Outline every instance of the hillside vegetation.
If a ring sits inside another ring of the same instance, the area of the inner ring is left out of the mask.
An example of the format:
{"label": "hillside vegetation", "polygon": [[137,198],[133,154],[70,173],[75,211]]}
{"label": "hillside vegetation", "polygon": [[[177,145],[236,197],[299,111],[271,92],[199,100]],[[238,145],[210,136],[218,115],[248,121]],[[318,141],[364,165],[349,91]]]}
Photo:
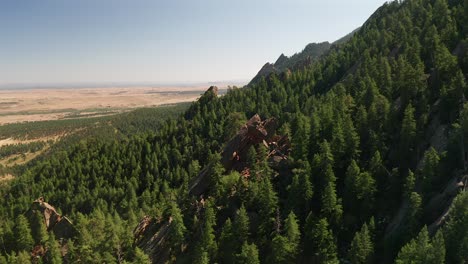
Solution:
{"label": "hillside vegetation", "polygon": [[[212,87],[180,116],[167,119],[153,133],[137,134],[129,138],[114,138],[109,134],[77,142],[39,161],[1,190],[0,211],[0,263],[25,263],[40,260],[44,263],[330,263],[466,263],[468,259],[468,195],[465,190],[467,182],[468,118],[467,87],[468,61],[468,0],[408,0],[389,2],[380,7],[347,42],[334,46],[319,60],[303,68],[279,75],[273,73],[246,87],[229,89],[226,95],[218,97],[216,88]],[[52,210],[33,209],[30,204],[40,197],[69,219],[76,231],[66,235],[54,230],[47,232],[42,215]]]}

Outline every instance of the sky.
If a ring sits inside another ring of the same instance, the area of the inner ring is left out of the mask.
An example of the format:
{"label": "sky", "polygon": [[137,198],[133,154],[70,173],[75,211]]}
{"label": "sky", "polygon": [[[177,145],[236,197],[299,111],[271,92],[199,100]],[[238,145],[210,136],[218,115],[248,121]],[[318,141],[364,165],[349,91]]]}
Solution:
{"label": "sky", "polygon": [[386,1],[379,0],[230,0],[18,0],[0,0],[0,84],[115,83],[146,83],[169,84],[198,83],[224,81],[249,81],[266,62],[274,62],[281,53],[289,56],[302,50],[307,43],[337,40],[363,24],[372,13]]}

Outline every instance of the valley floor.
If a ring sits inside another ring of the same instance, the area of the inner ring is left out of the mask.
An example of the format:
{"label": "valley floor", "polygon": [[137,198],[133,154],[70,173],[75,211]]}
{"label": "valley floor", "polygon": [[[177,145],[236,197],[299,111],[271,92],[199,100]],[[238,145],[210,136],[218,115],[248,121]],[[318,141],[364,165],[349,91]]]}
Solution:
{"label": "valley floor", "polygon": [[125,112],[132,109],[143,107],[148,107],[194,101],[209,87],[205,85],[201,86],[171,87],[133,87],[99,88],[67,88],[4,90],[0,90],[0,125],[10,123],[33,121],[37,121],[81,118],[102,116]]}

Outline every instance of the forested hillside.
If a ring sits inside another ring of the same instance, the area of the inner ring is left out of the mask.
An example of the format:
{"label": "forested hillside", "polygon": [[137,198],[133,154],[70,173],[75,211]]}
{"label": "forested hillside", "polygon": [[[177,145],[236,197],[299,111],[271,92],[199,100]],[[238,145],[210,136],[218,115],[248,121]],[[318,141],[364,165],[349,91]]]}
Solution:
{"label": "forested hillside", "polygon": [[[0,191],[0,263],[267,263],[468,263],[468,195],[467,191],[468,97],[468,0],[408,0],[385,3],[347,42],[332,47],[320,60],[302,69],[263,78],[257,83],[241,88],[233,88],[220,98],[213,86],[181,116],[169,119],[153,133],[108,140],[97,138],[81,141],[40,161]],[[47,215],[66,216],[71,222],[70,232],[59,231],[43,218]],[[49,204],[34,202],[41,196]]]}
{"label": "forested hillside", "polygon": [[[267,77],[272,74],[278,74],[284,73],[288,71],[295,70],[301,70],[305,67],[310,66],[314,62],[318,60],[320,56],[324,54],[328,50],[329,50],[332,44],[328,42],[323,42],[321,43],[310,43],[300,52],[288,57],[283,54],[279,56],[275,63],[271,63],[267,62],[260,70],[257,74],[251,81],[248,85],[252,85],[258,83],[263,77]],[[349,36],[345,36],[342,40],[346,40]]]}

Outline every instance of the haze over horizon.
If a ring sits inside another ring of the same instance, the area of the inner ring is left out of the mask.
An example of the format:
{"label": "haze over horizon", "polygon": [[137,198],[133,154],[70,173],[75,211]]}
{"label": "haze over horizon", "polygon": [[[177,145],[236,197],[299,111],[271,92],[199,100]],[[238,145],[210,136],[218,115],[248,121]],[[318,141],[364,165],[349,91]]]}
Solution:
{"label": "haze over horizon", "polygon": [[0,33],[3,37],[0,49],[0,87],[9,84],[25,84],[34,85],[58,83],[141,83],[180,84],[228,81],[249,81],[267,61],[274,62],[281,53],[289,56],[302,50],[306,44],[313,42],[335,41],[361,25],[385,0],[365,0],[353,1],[333,0],[325,2],[296,0],[292,1],[208,1],[198,2],[181,0],[168,2],[143,0],[137,1],[110,0],[98,1],[60,1],[48,0],[40,1],[24,0],[12,1],[8,0],[0,2]]}

